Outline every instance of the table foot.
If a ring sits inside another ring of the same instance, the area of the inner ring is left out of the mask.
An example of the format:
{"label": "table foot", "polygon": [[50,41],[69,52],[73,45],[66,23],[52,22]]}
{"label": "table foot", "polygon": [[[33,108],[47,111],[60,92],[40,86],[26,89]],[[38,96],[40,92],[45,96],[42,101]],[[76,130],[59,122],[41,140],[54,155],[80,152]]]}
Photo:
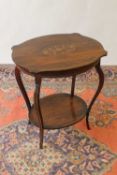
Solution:
{"label": "table foot", "polygon": [[98,74],[99,78],[99,84],[96,92],[91,102],[90,103],[90,104],[87,110],[86,117],[86,123],[88,131],[90,128],[91,130],[89,123],[89,116],[91,109],[93,105],[101,90],[103,86],[104,82],[104,75],[102,70],[100,66],[100,61],[95,67],[96,70]]}
{"label": "table foot", "polygon": [[28,120],[28,124],[31,124],[30,120],[29,122]]}

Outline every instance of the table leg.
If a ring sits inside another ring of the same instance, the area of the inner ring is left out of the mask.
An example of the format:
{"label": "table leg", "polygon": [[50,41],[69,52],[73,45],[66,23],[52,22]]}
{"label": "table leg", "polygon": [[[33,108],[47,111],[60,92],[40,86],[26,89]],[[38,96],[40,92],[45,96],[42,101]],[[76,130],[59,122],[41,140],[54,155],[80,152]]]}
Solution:
{"label": "table leg", "polygon": [[86,117],[86,124],[88,129],[90,129],[89,122],[89,114],[93,105],[101,90],[103,86],[104,82],[104,75],[102,70],[100,66],[100,61],[95,67],[96,70],[98,74],[99,78],[99,84],[96,92],[91,102],[90,103],[90,104],[87,110]]}
{"label": "table leg", "polygon": [[75,87],[76,76],[75,74],[72,78],[71,93],[71,97],[75,96],[74,95]]}
{"label": "table leg", "polygon": [[34,100],[34,108],[35,108],[39,123],[40,129],[40,148],[43,149],[43,136],[44,134],[43,121],[41,110],[40,103],[40,93],[41,81],[41,77],[35,77],[35,85]]}
{"label": "table leg", "polygon": [[[22,81],[21,76],[20,70],[16,67],[15,68],[15,77],[18,85],[20,89],[26,103],[29,113],[30,113],[31,107],[30,101],[27,94]],[[30,125],[30,120],[29,123]]]}

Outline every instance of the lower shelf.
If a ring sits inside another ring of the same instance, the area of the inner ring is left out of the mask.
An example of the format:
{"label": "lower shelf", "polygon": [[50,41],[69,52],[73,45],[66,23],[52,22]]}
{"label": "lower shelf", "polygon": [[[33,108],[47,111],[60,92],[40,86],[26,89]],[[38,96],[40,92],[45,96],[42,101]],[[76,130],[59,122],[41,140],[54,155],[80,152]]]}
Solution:
{"label": "lower shelf", "polygon": [[[84,118],[86,114],[87,108],[87,106],[83,99],[79,98],[81,97],[73,96],[72,98],[70,94],[54,94],[40,99],[41,110],[43,119],[44,127],[46,129],[56,129],[61,128],[72,125],[78,122]],[[39,124],[37,115],[36,110],[34,105],[33,105],[29,116],[31,123],[39,127]]]}

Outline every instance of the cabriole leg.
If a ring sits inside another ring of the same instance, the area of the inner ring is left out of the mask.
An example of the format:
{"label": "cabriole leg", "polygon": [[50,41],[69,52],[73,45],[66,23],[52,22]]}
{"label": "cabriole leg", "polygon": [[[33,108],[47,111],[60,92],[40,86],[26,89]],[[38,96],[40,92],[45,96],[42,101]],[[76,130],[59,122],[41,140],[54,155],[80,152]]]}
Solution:
{"label": "cabriole leg", "polygon": [[40,93],[41,81],[41,77],[35,77],[35,85],[34,100],[34,107],[36,111],[36,114],[38,118],[40,129],[40,148],[43,149],[43,136],[44,134],[43,121],[41,110],[40,103]]}
{"label": "cabriole leg", "polygon": [[[16,67],[15,68],[15,77],[18,85],[20,89],[26,103],[28,110],[29,114],[30,113],[31,107],[30,101],[27,94],[22,81],[21,76],[20,70]],[[30,121],[29,122],[30,124]]]}
{"label": "cabriole leg", "polygon": [[88,129],[90,129],[89,122],[89,114],[93,105],[101,90],[103,86],[104,82],[104,75],[102,70],[100,66],[100,61],[95,67],[97,74],[98,72],[99,80],[99,84],[96,92],[91,102],[90,103],[90,104],[87,110],[86,117],[86,124]]}

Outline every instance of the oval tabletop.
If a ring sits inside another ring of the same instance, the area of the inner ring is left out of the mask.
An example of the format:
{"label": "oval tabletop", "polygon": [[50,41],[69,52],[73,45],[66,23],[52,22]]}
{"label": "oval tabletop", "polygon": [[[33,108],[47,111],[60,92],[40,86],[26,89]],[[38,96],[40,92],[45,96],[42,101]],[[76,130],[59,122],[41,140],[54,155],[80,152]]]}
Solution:
{"label": "oval tabletop", "polygon": [[102,45],[97,41],[91,38],[86,37],[79,34],[55,34],[57,35],[52,35],[44,36],[32,39],[13,47],[12,58],[16,65],[26,70],[31,73],[39,73],[46,72],[71,70],[84,67],[89,65],[96,64],[99,59],[107,54]]}

